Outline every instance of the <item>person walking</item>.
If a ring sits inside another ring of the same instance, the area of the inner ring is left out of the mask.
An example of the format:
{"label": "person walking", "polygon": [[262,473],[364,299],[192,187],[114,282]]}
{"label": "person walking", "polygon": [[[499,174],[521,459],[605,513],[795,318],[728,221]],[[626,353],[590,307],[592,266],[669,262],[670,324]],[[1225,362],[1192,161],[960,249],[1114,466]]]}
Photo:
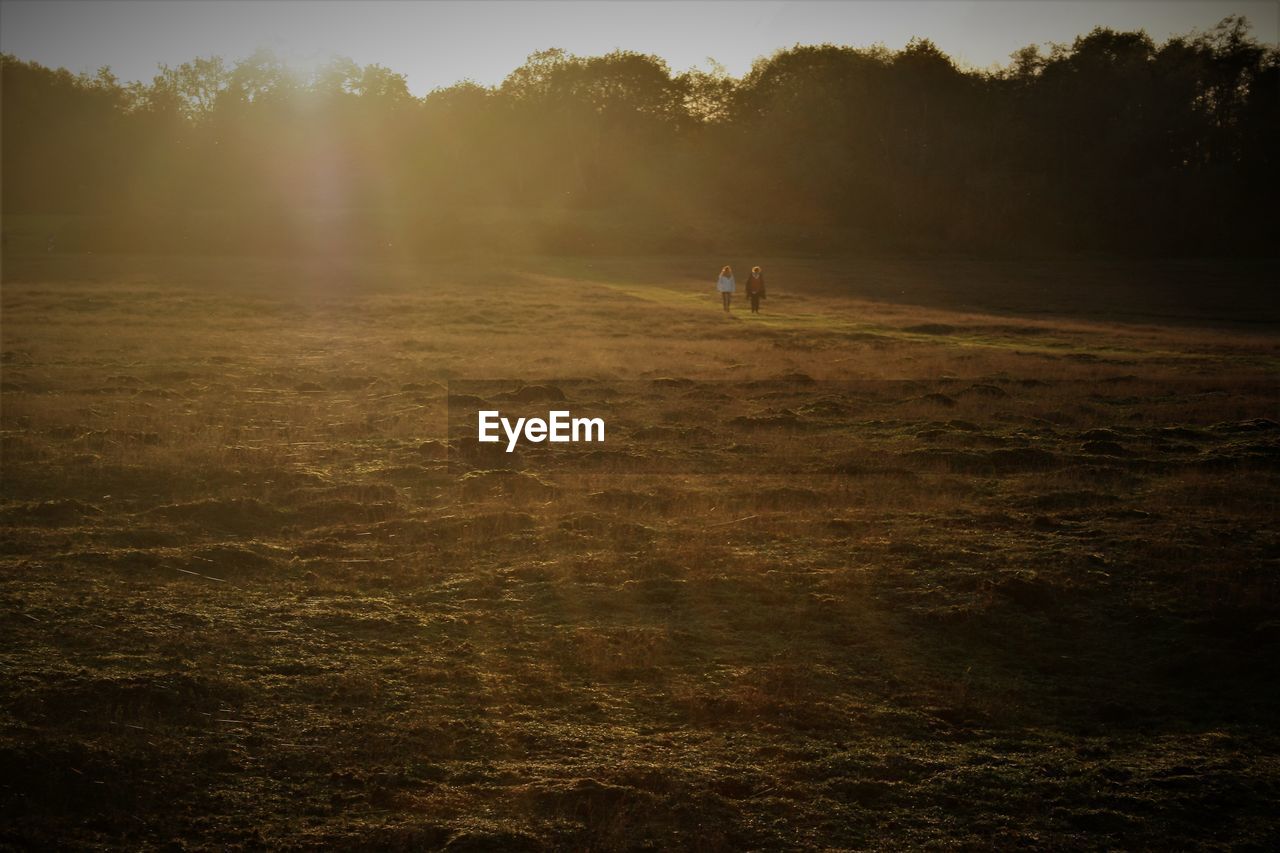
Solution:
{"label": "person walking", "polygon": [[717,289],[720,293],[722,297],[724,311],[729,313],[732,295],[736,288],[736,284],[731,267],[726,264],[722,269],[719,276],[717,284]]}
{"label": "person walking", "polygon": [[760,265],[752,268],[752,272],[746,284],[746,291],[749,297],[752,313],[759,313],[759,308],[760,300],[766,297],[765,281]]}

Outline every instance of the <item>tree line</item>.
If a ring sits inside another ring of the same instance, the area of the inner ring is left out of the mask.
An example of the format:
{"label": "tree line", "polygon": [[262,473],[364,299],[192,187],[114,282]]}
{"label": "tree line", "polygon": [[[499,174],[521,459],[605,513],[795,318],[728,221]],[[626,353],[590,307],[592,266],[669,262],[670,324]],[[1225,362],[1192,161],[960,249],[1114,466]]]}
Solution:
{"label": "tree line", "polygon": [[1272,253],[1277,229],[1276,194],[1280,152],[1280,51],[1253,38],[1246,20],[1229,17],[1213,30],[1155,43],[1146,33],[1098,29],[1046,51],[1027,46],[999,70],[962,69],[927,39],[916,39],[900,50],[823,45],[794,47],[757,60],[741,79],[715,68],[675,73],[658,57],[623,51],[587,58],[552,49],[535,53],[496,87],[464,82],[414,98],[401,74],[340,58],[304,75],[264,51],[232,65],[213,57],[161,69],[150,83],[122,83],[107,68],[89,76],[0,56],[5,229],[16,213],[64,217],[64,239],[87,246],[212,251],[413,251],[489,245],[552,252],[699,250],[746,244],[765,250],[951,250],[985,252],[1047,250],[1216,255]]}

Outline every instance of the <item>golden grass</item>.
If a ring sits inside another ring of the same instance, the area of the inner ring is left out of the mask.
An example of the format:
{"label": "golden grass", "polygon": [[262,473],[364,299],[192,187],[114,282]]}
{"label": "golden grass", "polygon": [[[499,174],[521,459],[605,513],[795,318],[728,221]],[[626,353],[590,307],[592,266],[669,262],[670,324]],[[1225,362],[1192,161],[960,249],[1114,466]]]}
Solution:
{"label": "golden grass", "polygon": [[[1031,315],[1008,280],[982,290],[980,264],[767,259],[772,291],[763,316],[722,316],[699,259],[510,259],[498,265],[381,266],[219,258],[7,258],[3,294],[3,545],[0,566],[6,677],[0,761],[8,839],[17,845],[148,846],[183,840],[213,846],[560,848],[1045,846],[1191,847],[1266,838],[1276,773],[1274,654],[1277,634],[1275,336],[1266,329],[1137,321],[1106,287],[1084,285]],[[610,408],[613,458],[522,453],[469,462],[449,428],[447,395],[488,379],[553,382]],[[646,453],[678,460],[650,471]]]}

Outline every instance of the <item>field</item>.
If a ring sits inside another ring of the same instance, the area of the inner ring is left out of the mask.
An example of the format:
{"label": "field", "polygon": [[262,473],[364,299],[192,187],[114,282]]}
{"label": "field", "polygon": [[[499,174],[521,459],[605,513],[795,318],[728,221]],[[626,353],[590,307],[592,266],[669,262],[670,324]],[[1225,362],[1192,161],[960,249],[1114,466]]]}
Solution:
{"label": "field", "polygon": [[[763,315],[722,314],[711,284],[722,258],[520,259],[427,263],[21,254],[4,258],[0,615],[0,846],[77,848],[483,850],[1009,848],[1269,849],[1280,843],[1280,670],[1278,324],[1272,265],[1151,262],[763,259],[772,287]],[[603,447],[523,446],[512,456],[468,441],[458,415],[481,402],[546,409],[563,394],[577,413],[604,412],[611,431]]]}

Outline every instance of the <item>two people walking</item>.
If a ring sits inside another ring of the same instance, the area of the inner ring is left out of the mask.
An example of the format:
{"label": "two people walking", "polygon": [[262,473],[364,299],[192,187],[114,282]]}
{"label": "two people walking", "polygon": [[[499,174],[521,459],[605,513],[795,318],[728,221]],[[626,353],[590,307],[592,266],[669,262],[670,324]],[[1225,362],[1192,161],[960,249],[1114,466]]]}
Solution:
{"label": "two people walking", "polygon": [[[761,267],[755,266],[746,282],[745,288],[751,304],[751,313],[759,313],[760,300],[766,296],[765,281]],[[726,265],[721,270],[717,284],[717,291],[721,293],[724,311],[729,312],[732,296],[736,289],[736,281],[730,266]]]}

